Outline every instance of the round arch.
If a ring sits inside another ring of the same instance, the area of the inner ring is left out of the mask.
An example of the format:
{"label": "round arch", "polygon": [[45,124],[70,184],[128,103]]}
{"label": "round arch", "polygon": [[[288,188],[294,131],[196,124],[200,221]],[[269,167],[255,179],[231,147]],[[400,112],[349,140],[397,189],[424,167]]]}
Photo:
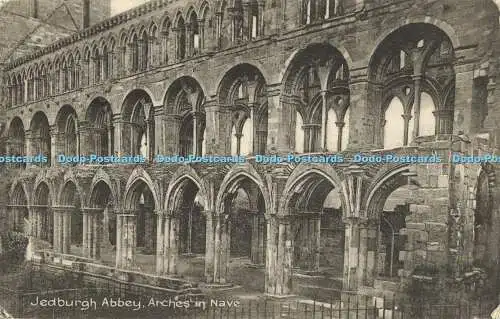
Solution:
{"label": "round arch", "polygon": [[216,85],[212,88],[214,89],[213,95],[218,95],[225,80],[233,76],[235,72],[237,74],[238,70],[244,69],[250,70],[256,74],[260,74],[266,84],[270,84],[272,80],[272,76],[270,72],[266,69],[265,65],[256,60],[248,61],[244,61],[242,60],[225,66],[220,75],[214,83]]}
{"label": "round arch", "polygon": [[438,28],[446,34],[450,40],[454,48],[457,48],[461,46],[461,42],[454,28],[449,24],[443,21],[433,17],[429,16],[423,16],[421,17],[413,17],[398,21],[397,23],[390,28],[385,30],[379,35],[374,43],[372,50],[368,56],[370,57],[370,65],[372,64],[372,60],[376,52],[387,37],[403,27],[413,24],[428,24]]}

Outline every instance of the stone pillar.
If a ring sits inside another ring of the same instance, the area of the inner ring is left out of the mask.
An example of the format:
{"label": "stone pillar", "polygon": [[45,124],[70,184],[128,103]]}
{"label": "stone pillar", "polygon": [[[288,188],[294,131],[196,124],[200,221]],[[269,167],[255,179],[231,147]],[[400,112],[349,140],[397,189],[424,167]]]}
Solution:
{"label": "stone pillar", "polygon": [[206,120],[207,125],[206,128],[206,153],[212,155],[227,155],[231,153],[231,119],[230,121],[231,111],[226,107],[219,105],[214,101],[210,101],[205,104]]}
{"label": "stone pillar", "polygon": [[83,208],[83,252],[87,258],[100,259],[102,228],[102,208]]}
{"label": "stone pillar", "polygon": [[214,231],[215,233],[214,224],[214,212],[210,211],[205,211],[206,223],[206,242],[205,265],[205,277],[207,282],[212,283],[212,276],[214,264],[213,265],[215,249],[213,238],[214,240]]}
{"label": "stone pillar", "polygon": [[295,112],[294,97],[284,96],[280,96],[280,88],[281,84],[267,87],[268,109],[268,132],[267,141],[268,151],[272,153],[278,152],[286,154],[295,149],[295,124],[293,120]]}
{"label": "stone pillar", "polygon": [[136,219],[137,217],[134,211],[130,211],[125,213],[121,213],[117,215],[117,235],[116,258],[116,268],[125,269],[132,269],[135,267],[135,263],[136,235]]}
{"label": "stone pillar", "polygon": [[[415,93],[413,109],[414,123],[412,135],[412,140],[415,140],[419,135],[420,137],[420,119],[421,97],[421,84],[422,76],[420,75],[416,75],[413,77],[414,85],[414,95]],[[405,127],[407,126],[406,124]]]}
{"label": "stone pillar", "polygon": [[57,127],[55,125],[50,127],[50,140],[51,144],[50,149],[50,156],[49,160],[50,162],[50,166],[57,166],[57,153],[61,148],[61,141],[64,136],[65,135],[63,135],[57,131]]}
{"label": "stone pillar", "polygon": [[267,258],[265,280],[266,278],[265,289],[266,294],[277,296],[286,296],[291,293],[292,285],[292,270],[293,248],[292,242],[293,236],[290,223],[290,216],[268,216],[267,230],[268,234],[267,239]]}
{"label": "stone pillar", "polygon": [[[356,77],[352,78],[349,85],[350,93],[350,101],[349,136],[350,144],[355,143],[355,145],[349,145],[349,148],[373,149],[378,140],[376,136],[381,135],[380,126],[373,120],[381,117],[380,113],[381,111],[370,106],[376,104],[380,98],[380,95],[373,84],[369,84],[367,73],[367,68],[362,68],[357,71]],[[363,126],[363,130],[356,129]]]}
{"label": "stone pillar", "polygon": [[178,246],[179,234],[179,219],[177,215],[172,212],[164,212],[159,219],[160,223],[158,226],[158,230],[163,233],[162,238],[159,238],[158,246],[161,246],[162,256],[161,254],[159,264],[163,266],[158,269],[159,274],[169,275],[173,275],[177,273],[177,267],[179,250]]}
{"label": "stone pillar", "polygon": [[259,213],[260,212],[255,212],[252,216],[252,226],[251,249],[251,259],[252,263],[257,264],[265,264],[265,249],[264,245],[265,239],[265,222],[263,214]]}
{"label": "stone pillar", "polygon": [[54,251],[65,254],[70,254],[71,238],[71,214],[76,207],[70,206],[56,206],[52,208],[54,212]]}
{"label": "stone pillar", "polygon": [[[456,56],[463,56],[465,57],[456,63],[455,68],[455,97],[453,134],[457,134],[459,131],[468,132],[473,131],[474,126],[474,113],[472,109],[473,105],[472,104],[474,74],[474,63],[469,59],[473,54],[470,48],[468,53],[467,49],[466,49],[455,52]],[[466,61],[465,63],[461,61]]]}
{"label": "stone pillar", "polygon": [[[215,213],[209,214],[207,211],[207,244],[205,268],[206,280],[210,283],[223,284],[227,282],[228,268],[230,253],[230,222],[229,215],[225,214],[219,214]],[[209,244],[212,240],[214,244]]]}
{"label": "stone pillar", "polygon": [[114,129],[114,149],[115,153],[120,154],[122,154],[124,150],[123,140],[123,136],[124,124],[121,118],[121,114],[114,114],[113,117],[112,121]]}
{"label": "stone pillar", "polygon": [[365,286],[373,286],[376,269],[376,263],[377,235],[377,223],[371,220],[354,218],[349,218],[345,220],[346,225],[345,232],[345,247],[344,268],[343,289],[348,290],[356,290],[360,287]]}
{"label": "stone pillar", "polygon": [[63,225],[62,214],[60,210],[56,207],[55,206],[53,211],[54,217],[54,222],[53,243],[53,248],[54,252],[58,253],[62,253],[62,245]]}

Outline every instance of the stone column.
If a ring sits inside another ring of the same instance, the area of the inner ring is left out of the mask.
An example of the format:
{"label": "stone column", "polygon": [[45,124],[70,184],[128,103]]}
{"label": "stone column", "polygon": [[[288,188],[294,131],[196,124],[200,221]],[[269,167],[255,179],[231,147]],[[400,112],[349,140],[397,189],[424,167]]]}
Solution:
{"label": "stone column", "polygon": [[179,220],[178,215],[173,212],[165,212],[162,223],[163,225],[163,236],[161,244],[163,248],[163,266],[162,273],[166,275],[172,275],[177,273],[177,267],[179,250],[178,246],[179,236]]}
{"label": "stone column", "polygon": [[126,211],[128,212],[121,213],[117,215],[117,235],[116,258],[116,268],[125,269],[133,269],[135,266],[135,260],[136,256],[135,252],[136,246],[136,217],[135,211]]}
{"label": "stone column", "polygon": [[418,74],[420,75],[415,75],[413,76],[414,86],[414,94],[415,94],[413,107],[414,121],[412,136],[414,141],[419,135],[420,137],[420,119],[421,97],[421,85],[422,75]]}
{"label": "stone column", "polygon": [[277,296],[286,296],[291,293],[292,285],[292,270],[293,248],[292,242],[293,236],[291,229],[290,216],[268,216],[267,230],[268,234],[267,239],[267,258],[265,280],[266,278],[265,289],[266,294]]}
{"label": "stone column", "polygon": [[460,131],[467,132],[473,131],[473,123],[474,119],[472,106],[472,96],[474,76],[474,61],[470,59],[474,54],[472,49],[465,49],[455,51],[455,56],[462,56],[464,57],[455,63],[455,97],[453,129],[453,133],[455,134]]}
{"label": "stone column", "polygon": [[66,254],[70,253],[71,239],[71,214],[76,207],[70,206],[54,206],[52,208],[54,212],[54,251],[61,253]]}
{"label": "stone column", "polygon": [[[207,244],[205,270],[206,278],[207,282],[211,283],[222,284],[227,283],[228,268],[230,248],[230,222],[229,215],[225,214],[207,213]],[[213,245],[208,243],[213,240]]]}
{"label": "stone column", "polygon": [[231,112],[229,108],[219,105],[214,101],[210,101],[205,104],[206,118],[206,153],[212,155],[216,154],[221,155],[227,155],[231,153],[231,145],[230,141],[231,135]]}
{"label": "stone column", "polygon": [[98,259],[100,258],[102,226],[101,218],[103,209],[101,208],[83,208],[83,251],[84,255],[88,258]]}
{"label": "stone column", "polygon": [[214,212],[210,211],[205,211],[206,223],[206,242],[205,265],[205,277],[207,282],[212,283],[212,276],[214,264],[213,265],[214,259],[215,248],[213,238],[214,240],[214,231],[215,233],[214,224]]}
{"label": "stone column", "polygon": [[122,154],[124,150],[123,140],[123,136],[124,124],[121,118],[121,114],[114,114],[113,117],[112,121],[114,129],[114,138],[113,142],[114,148],[115,153],[120,154]]}
{"label": "stone column", "polygon": [[[364,149],[372,149],[377,142],[377,137],[380,131],[380,126],[373,120],[381,117],[381,111],[370,106],[379,102],[381,96],[374,84],[369,83],[367,72],[368,68],[361,68],[356,71],[356,76],[352,77],[349,85],[350,93],[350,105],[349,132],[350,144],[357,144],[349,146]],[[357,127],[364,127],[364,130],[358,130]]]}
{"label": "stone column", "polygon": [[376,269],[376,263],[375,263],[377,244],[377,223],[373,220],[353,218],[347,218],[345,221],[346,225],[345,234],[345,247],[343,288],[347,290],[356,290],[363,286],[373,286]]}
{"label": "stone column", "polygon": [[265,229],[264,227],[265,223],[263,214],[259,213],[260,212],[256,212],[252,214],[252,226],[251,249],[251,259],[252,263],[257,264],[265,264],[265,246],[264,248],[265,237],[264,233]]}

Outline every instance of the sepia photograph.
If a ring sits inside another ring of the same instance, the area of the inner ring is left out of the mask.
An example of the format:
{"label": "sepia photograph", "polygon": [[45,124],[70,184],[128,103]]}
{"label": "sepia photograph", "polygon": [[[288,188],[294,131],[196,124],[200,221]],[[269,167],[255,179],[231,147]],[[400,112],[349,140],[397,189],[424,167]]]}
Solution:
{"label": "sepia photograph", "polygon": [[0,319],[126,319],[130,318],[293,319],[500,319],[500,90],[495,89],[500,76],[500,0],[0,0]]}

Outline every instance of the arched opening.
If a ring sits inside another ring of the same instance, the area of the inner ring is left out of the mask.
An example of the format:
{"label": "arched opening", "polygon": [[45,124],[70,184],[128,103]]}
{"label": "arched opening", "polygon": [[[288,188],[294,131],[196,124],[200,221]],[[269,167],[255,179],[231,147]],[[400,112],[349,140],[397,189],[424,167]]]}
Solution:
{"label": "arched opening", "polygon": [[231,153],[234,155],[248,155],[257,153],[266,150],[268,119],[266,82],[261,72],[255,66],[248,64],[241,64],[234,67],[226,73],[219,86],[219,100],[221,104],[230,108],[231,112],[232,127],[231,136],[226,137],[226,143],[231,146]]}
{"label": "arched opening", "polygon": [[75,110],[69,105],[64,105],[59,111],[56,119],[58,135],[57,136],[58,141],[57,145],[59,146],[57,150],[57,154],[63,154],[66,156],[79,156],[79,141],[77,131],[78,131],[77,124],[77,118]]}
{"label": "arched opening", "polygon": [[224,260],[223,263],[228,263],[229,271],[227,279],[231,281],[252,289],[263,292],[265,283],[263,273],[266,261],[267,237],[267,224],[265,216],[266,208],[262,191],[258,184],[251,178],[245,175],[239,175],[232,180],[224,191],[223,202],[224,218],[227,228],[223,233],[227,235],[220,238],[228,238],[227,243],[220,243],[227,251],[228,260]]}
{"label": "arched opening", "polygon": [[176,28],[177,44],[177,58],[178,60],[182,60],[186,58],[186,29],[185,22],[183,17],[179,15],[177,22]]}
{"label": "arched opening", "polygon": [[30,219],[28,208],[27,197],[25,192],[21,184],[17,184],[12,194],[11,195],[9,209],[10,209],[8,218],[10,229],[17,232],[21,232],[27,235],[31,235],[33,219]]}
{"label": "arched opening", "polygon": [[[177,273],[186,278],[191,278],[197,280],[204,278],[205,272],[205,261],[204,259],[206,251],[206,218],[205,214],[206,200],[202,194],[197,184],[190,177],[184,177],[174,184],[177,186],[173,189],[172,206],[174,214],[178,217],[176,222],[178,226],[178,241],[176,244],[176,248],[180,257],[177,261]],[[172,234],[165,232],[163,236],[172,236]],[[175,231],[170,228],[170,232]]]}
{"label": "arched opening", "polygon": [[103,240],[104,246],[116,246],[116,220],[114,208],[114,201],[112,192],[110,187],[107,183],[103,181],[98,181],[93,188],[91,196],[90,206],[93,208],[97,208],[102,209],[103,213],[102,220],[103,230],[103,234],[102,238]]}
{"label": "arched opening", "polygon": [[51,160],[51,141],[50,128],[49,123],[47,117],[43,112],[39,111],[33,116],[30,127],[32,138],[31,142],[32,144],[32,155],[38,155],[40,154],[46,157],[47,161],[38,165],[45,166],[50,166]]}
{"label": "arched opening", "polygon": [[[369,274],[383,281],[400,282],[401,269],[420,271],[419,269],[425,269],[430,272],[432,265],[419,255],[417,251],[422,244],[438,246],[443,242],[427,242],[424,235],[428,233],[420,228],[426,220],[432,221],[434,213],[432,203],[422,202],[410,210],[410,205],[415,204],[415,198],[422,198],[426,201],[426,194],[411,177],[414,173],[408,168],[400,168],[396,171],[385,172],[386,178],[381,179],[370,200],[367,213],[378,226],[376,245],[372,246],[375,251],[374,266],[374,273]],[[445,254],[441,249],[436,249],[433,263],[437,267],[444,267]],[[434,236],[435,240],[445,240],[447,233],[443,228],[444,224],[436,223],[427,227],[436,227],[436,231],[443,233],[438,236]]]}
{"label": "arched opening", "polygon": [[34,213],[36,221],[36,237],[53,245],[54,233],[54,223],[53,214],[51,210],[51,196],[48,185],[43,182],[36,187],[34,195]]}
{"label": "arched opening", "polygon": [[420,117],[419,124],[420,122],[419,131],[419,136],[432,136],[436,134],[436,126],[435,115],[436,109],[435,104],[432,97],[428,93],[424,92],[421,95]]}
{"label": "arched opening", "polygon": [[171,124],[178,128],[179,134],[178,141],[165,140],[166,148],[171,149],[172,153],[177,152],[182,156],[195,155],[202,155],[204,150],[203,146],[205,142],[204,138],[205,130],[205,112],[204,108],[205,96],[201,87],[197,81],[190,77],[181,77],[173,82],[166,93],[165,102],[166,113],[179,115],[178,120]]}
{"label": "arched opening", "polygon": [[404,113],[404,107],[401,101],[398,97],[394,97],[389,103],[385,112],[384,133],[384,148],[389,149],[399,147],[406,145],[404,138],[405,125],[405,121],[403,117]]}
{"label": "arched opening", "polygon": [[139,42],[137,34],[134,32],[131,37],[130,40],[129,46],[130,50],[130,67],[132,72],[135,72],[139,71],[139,55],[140,53]]}
{"label": "arched opening", "polygon": [[135,214],[135,241],[137,266],[143,270],[152,273],[155,271],[154,255],[156,254],[157,236],[157,221],[155,213],[155,201],[152,191],[146,182],[141,179],[134,182],[129,191],[131,195],[125,197],[130,199],[127,204],[131,214]]}
{"label": "arched opening", "polygon": [[[26,147],[25,133],[24,126],[21,119],[19,117],[15,117],[11,122],[9,126],[7,146],[7,150],[9,154],[16,156],[24,156]],[[15,167],[22,168],[26,167],[26,163],[14,163],[13,166]]]}
{"label": "arched opening", "polygon": [[[348,139],[349,127],[347,122],[350,102],[350,96],[348,83],[349,79],[349,73],[346,61],[338,50],[326,44],[313,44],[298,52],[292,60],[285,74],[284,79],[283,97],[282,102],[287,110],[291,113],[290,118],[295,120],[291,127],[295,127],[295,138],[293,149],[305,152],[318,152],[329,151],[334,152],[345,149]],[[302,126],[297,122],[302,120]]]}
{"label": "arched opening", "polygon": [[[322,293],[325,299],[331,298],[335,290],[342,288],[344,264],[345,238],[345,227],[343,221],[344,214],[342,197],[340,190],[336,188],[330,179],[318,172],[312,172],[298,179],[290,190],[286,208],[287,213],[291,215],[291,233],[293,249],[292,264],[294,276],[294,287],[298,292],[305,287],[313,287]],[[321,278],[318,282],[317,278]]]}
{"label": "arched opening", "polygon": [[80,195],[74,182],[70,181],[65,184],[61,194],[60,208],[54,212],[56,221],[62,226],[59,230],[61,233],[59,234],[60,240],[61,251],[66,254],[71,253],[82,255],[83,235],[83,218]]}
{"label": "arched opening", "polygon": [[410,192],[409,186],[405,185],[398,188],[390,194],[385,203],[380,216],[380,233],[378,247],[379,259],[378,257],[379,270],[378,275],[389,280],[399,280],[398,271],[404,267],[404,264],[400,257],[401,252],[405,250],[406,236],[401,230],[406,228],[406,217],[410,214],[409,205],[411,190]]}
{"label": "arched opening", "polygon": [[105,98],[97,97],[90,103],[87,113],[87,121],[88,125],[87,132],[87,140],[89,144],[87,146],[90,152],[100,156],[108,156],[113,154],[114,146],[113,147],[114,131],[112,117],[113,117],[110,103]]}
{"label": "arched opening", "polygon": [[[370,77],[373,84],[383,89],[379,102],[372,102],[381,105],[380,142],[385,142],[386,134],[386,125],[391,125],[389,119],[383,115],[389,102],[397,96],[403,108],[403,126],[402,143],[398,143],[404,146],[409,144],[417,137],[452,133],[455,88],[454,51],[449,38],[443,31],[432,25],[423,23],[405,25],[389,35],[378,47],[370,63]],[[397,125],[400,126],[401,118],[397,118]]]}
{"label": "arched opening", "polygon": [[139,66],[139,70],[142,71],[148,70],[147,69],[150,62],[149,59],[150,54],[149,51],[150,50],[149,45],[149,37],[145,29],[142,33],[139,45],[139,48],[140,54],[138,63],[140,64]]}
{"label": "arched opening", "polygon": [[191,12],[188,19],[189,21],[187,32],[188,32],[189,41],[189,45],[190,55],[192,56],[197,55],[200,51],[200,29],[198,21],[198,17],[194,9],[192,8],[191,7]]}
{"label": "arched opening", "polygon": [[144,90],[135,90],[128,94],[124,102],[122,110],[123,126],[123,143],[122,147],[125,154],[137,155],[141,155],[147,160],[151,160],[155,152],[154,143],[155,140],[154,135],[154,110],[151,98]]}

